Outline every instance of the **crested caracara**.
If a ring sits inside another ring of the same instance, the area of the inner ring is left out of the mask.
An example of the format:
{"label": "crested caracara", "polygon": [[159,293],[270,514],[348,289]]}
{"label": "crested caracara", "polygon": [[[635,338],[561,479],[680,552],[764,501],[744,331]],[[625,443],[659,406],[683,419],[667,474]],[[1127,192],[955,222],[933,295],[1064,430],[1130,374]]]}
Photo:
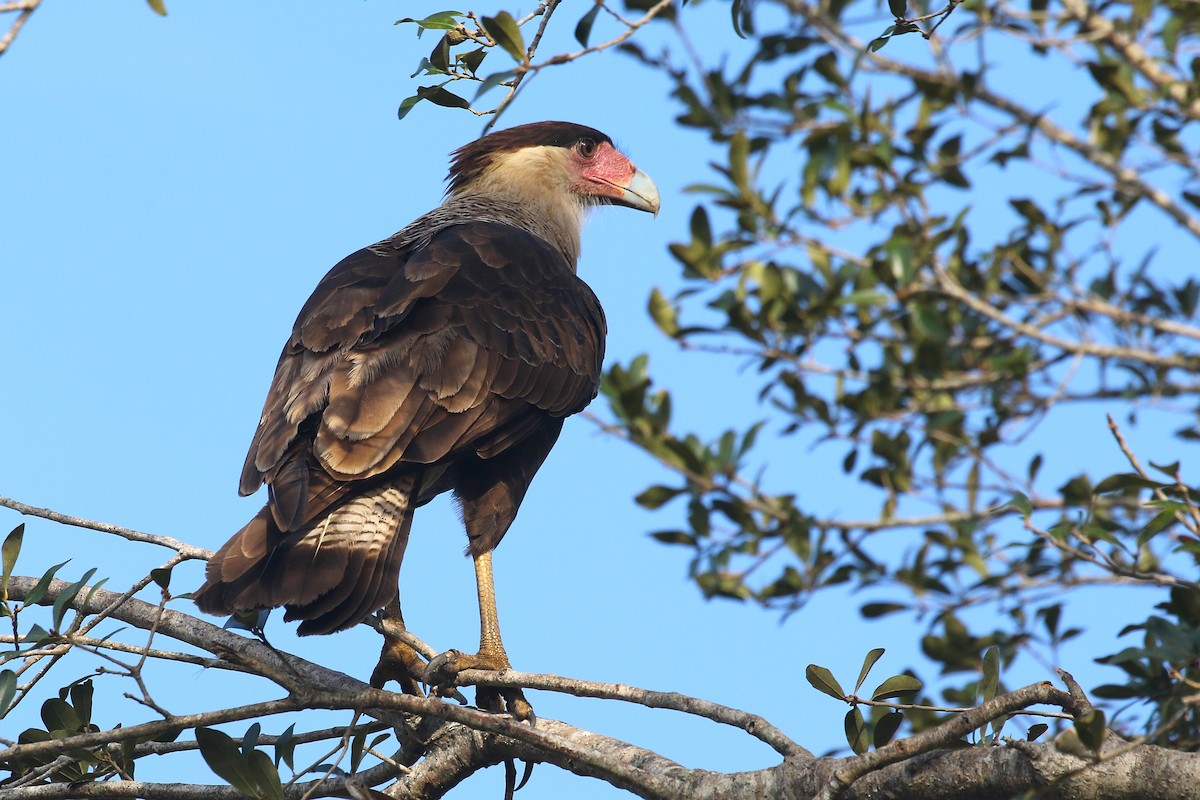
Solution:
{"label": "crested caracara", "polygon": [[[327,634],[350,627],[385,605],[398,614],[398,576],[415,509],[443,492],[452,491],[460,507],[478,583],[481,628],[479,652],[473,656],[450,651],[430,665],[441,681],[465,668],[502,669],[511,666],[501,641],[492,586],[491,554],[509,528],[534,475],[558,438],[564,418],[583,409],[597,394],[605,343],[606,321],[596,296],[576,274],[582,222],[590,206],[613,204],[656,213],[660,205],[656,186],[599,131],[570,122],[540,122],[495,132],[454,151],[445,202],[394,235],[344,258],[323,278],[301,310],[278,363],[240,479],[242,496],[268,485],[267,505],[213,555],[195,602],[204,611],[220,614],[286,607],[286,620],[300,620],[299,634]],[[518,717],[530,712],[519,691],[491,691],[479,704],[498,708],[501,698]],[[421,677],[410,652],[397,657],[409,674],[402,682],[410,692]]]}

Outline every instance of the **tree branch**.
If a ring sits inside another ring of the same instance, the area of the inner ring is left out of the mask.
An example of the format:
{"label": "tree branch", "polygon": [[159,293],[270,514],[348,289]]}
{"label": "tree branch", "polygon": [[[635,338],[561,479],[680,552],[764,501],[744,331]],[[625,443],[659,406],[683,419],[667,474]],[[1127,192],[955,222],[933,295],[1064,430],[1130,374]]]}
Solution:
{"label": "tree branch", "polygon": [[1178,109],[1189,119],[1200,120],[1200,101],[1189,101],[1187,87],[1188,82],[1174,77],[1161,68],[1158,61],[1152,57],[1127,34],[1117,29],[1111,21],[1099,14],[1083,0],[1062,0],[1062,4],[1069,14],[1079,22],[1084,33],[1094,40],[1099,39],[1109,44],[1126,62],[1175,103]]}
{"label": "tree branch", "polygon": [[[1131,194],[1146,199],[1195,237],[1200,238],[1200,219],[1191,215],[1163,190],[1144,181],[1138,171],[1121,163],[1097,146],[1083,140],[1057,125],[1045,114],[1037,114],[981,83],[973,89],[973,97],[1038,131],[1050,141],[1064,146],[1110,176],[1118,187]],[[786,0],[791,11],[807,20],[825,40],[856,55],[865,54],[864,64],[872,65],[882,71],[956,89],[958,76],[925,69],[872,52],[868,52],[865,44],[835,26],[815,7],[804,0]]]}
{"label": "tree branch", "polygon": [[111,524],[71,516],[46,508],[31,506],[6,497],[0,497],[0,505],[14,510],[23,515],[38,517],[69,526],[83,528],[116,535],[129,541],[147,543],[169,548],[174,550],[186,560],[206,560],[211,557],[212,551],[190,545],[170,537],[150,534]]}
{"label": "tree branch", "polygon": [[0,56],[5,53],[29,18],[40,4],[42,0],[17,0],[0,5],[0,13],[18,12],[17,18],[13,22],[6,34],[0,40]]}
{"label": "tree branch", "polygon": [[[727,774],[688,769],[641,747],[552,720],[540,720],[536,729],[508,717],[450,704],[436,698],[420,698],[374,689],[353,678],[232,633],[173,609],[162,609],[158,633],[216,653],[235,653],[239,662],[278,682],[283,674],[291,685],[289,698],[154,721],[118,729],[14,746],[0,752],[0,762],[36,756],[52,758],[65,750],[101,748],[117,742],[191,727],[309,708],[353,709],[412,731],[413,715],[433,723],[418,737],[409,737],[401,761],[414,764],[405,775],[387,762],[358,775],[289,787],[284,797],[345,795],[345,780],[368,786],[398,777],[387,793],[394,798],[436,799],[476,769],[514,758],[551,763],[580,775],[600,778],[644,798],[725,798],[731,796],[813,796],[824,789],[848,800],[885,795],[895,798],[1011,794],[1061,778],[1061,787],[1088,785],[1103,770],[1106,792],[1114,785],[1109,770],[1125,774],[1149,764],[1172,779],[1158,785],[1196,785],[1200,780],[1200,762],[1193,756],[1144,745],[1100,764],[1056,754],[1050,745],[939,750],[990,720],[1042,701],[1078,712],[1077,699],[1044,683],[998,697],[931,730],[853,759],[815,759],[751,715],[676,695],[546,676],[470,674],[466,676],[497,685],[519,685],[679,709],[740,726],[788,753],[778,765],[757,771]],[[236,796],[225,787],[112,781],[88,784],[57,783],[9,789],[4,796],[20,800],[136,796],[167,800],[222,800]],[[111,612],[113,617],[148,630],[160,613],[159,607],[131,597]],[[120,595],[100,589],[75,596],[72,606],[84,614],[107,610]],[[1118,791],[1103,795],[1114,798],[1153,798],[1140,783],[1117,781]],[[37,582],[33,578],[16,576],[9,583],[10,598],[23,599]],[[42,603],[51,604],[70,584],[53,580]]]}
{"label": "tree branch", "polygon": [[813,758],[812,753],[794,742],[762,717],[708,701],[672,692],[655,691],[619,684],[600,683],[550,675],[526,673],[509,670],[499,673],[475,670],[466,670],[457,676],[457,685],[506,686],[560,692],[575,696],[617,700],[634,703],[648,707],[672,710],[703,717],[718,723],[739,728],[769,745],[781,755]]}

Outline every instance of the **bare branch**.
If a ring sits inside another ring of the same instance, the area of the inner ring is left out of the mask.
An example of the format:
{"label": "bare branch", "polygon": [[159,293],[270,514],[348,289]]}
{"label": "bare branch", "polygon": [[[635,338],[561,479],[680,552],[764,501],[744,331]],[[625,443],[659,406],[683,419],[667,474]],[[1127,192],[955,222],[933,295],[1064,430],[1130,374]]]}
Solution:
{"label": "bare branch", "polygon": [[531,69],[538,70],[553,66],[570,62],[587,55],[603,51],[622,43],[635,34],[637,30],[647,24],[673,4],[674,0],[660,0],[640,18],[626,23],[627,29],[617,36],[600,44],[595,45],[573,52],[556,55],[539,64],[531,65]]}
{"label": "bare branch", "polygon": [[0,505],[14,510],[23,515],[38,517],[69,526],[94,530],[119,536],[130,541],[148,543],[173,549],[185,559],[206,560],[211,557],[212,551],[190,545],[170,537],[150,534],[107,523],[99,522],[71,516],[46,508],[34,507],[6,497],[0,497]]}
{"label": "bare branch", "polygon": [[0,40],[0,56],[5,53],[29,18],[40,4],[42,0],[16,0],[0,5],[0,13],[6,13],[17,12],[17,17],[13,22],[7,32]]}
{"label": "bare branch", "polygon": [[581,697],[619,700],[649,707],[673,710],[706,718],[718,723],[740,728],[769,745],[783,756],[814,757],[810,752],[797,744],[760,716],[678,693],[653,691],[620,684],[608,684],[550,675],[519,672],[513,670],[497,673],[475,670],[466,670],[459,674],[457,679],[458,685],[506,686],[559,692]]}

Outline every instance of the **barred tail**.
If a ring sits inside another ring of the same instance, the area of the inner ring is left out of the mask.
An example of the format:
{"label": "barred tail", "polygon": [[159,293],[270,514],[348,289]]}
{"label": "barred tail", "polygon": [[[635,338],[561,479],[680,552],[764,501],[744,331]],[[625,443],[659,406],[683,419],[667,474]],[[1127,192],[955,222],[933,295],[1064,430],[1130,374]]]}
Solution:
{"label": "barred tail", "polygon": [[302,620],[297,632],[302,635],[332,633],[354,625],[397,596],[397,580],[411,525],[415,479],[411,474],[361,492],[310,521],[298,531],[287,533],[280,531],[266,506],[209,560],[205,583],[194,597],[201,611],[218,614],[286,606],[285,621]]}

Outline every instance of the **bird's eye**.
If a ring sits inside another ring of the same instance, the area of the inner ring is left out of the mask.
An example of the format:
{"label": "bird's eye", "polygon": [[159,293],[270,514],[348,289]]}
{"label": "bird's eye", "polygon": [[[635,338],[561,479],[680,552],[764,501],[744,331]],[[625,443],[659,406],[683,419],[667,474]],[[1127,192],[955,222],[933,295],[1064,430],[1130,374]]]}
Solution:
{"label": "bird's eye", "polygon": [[598,149],[598,145],[595,140],[588,138],[584,138],[577,141],[576,149],[579,154],[586,158],[590,158],[594,157]]}

